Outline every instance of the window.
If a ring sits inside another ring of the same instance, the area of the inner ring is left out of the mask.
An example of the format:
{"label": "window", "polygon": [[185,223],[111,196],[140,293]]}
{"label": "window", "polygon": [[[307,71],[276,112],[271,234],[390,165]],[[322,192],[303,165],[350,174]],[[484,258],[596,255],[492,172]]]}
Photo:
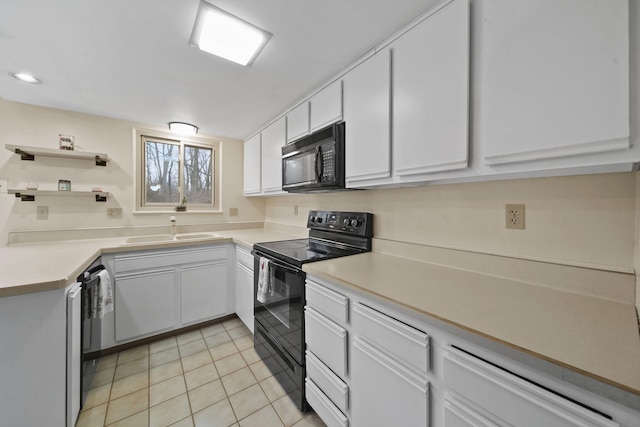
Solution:
{"label": "window", "polygon": [[218,210],[220,197],[219,190],[219,142],[193,138],[178,138],[170,134],[148,131],[136,131],[136,146],[138,168],[136,200],[138,211],[171,211],[186,198],[187,211]]}

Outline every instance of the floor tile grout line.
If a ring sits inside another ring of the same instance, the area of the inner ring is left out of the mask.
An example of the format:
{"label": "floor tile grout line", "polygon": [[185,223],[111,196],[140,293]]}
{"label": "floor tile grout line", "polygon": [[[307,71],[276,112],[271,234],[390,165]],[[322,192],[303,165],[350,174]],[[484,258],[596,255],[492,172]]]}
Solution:
{"label": "floor tile grout line", "polygon": [[[106,417],[110,405],[115,399],[112,400],[114,383],[116,382],[115,377],[118,367],[130,362],[145,358],[146,357],[147,361],[146,373],[147,375],[147,397],[148,401],[145,409],[129,415],[121,420],[114,421],[118,422],[139,414],[144,411],[148,411],[148,426],[150,427],[151,423],[150,411],[151,407],[150,391],[151,387],[151,379],[150,375],[151,367],[150,361],[152,353],[150,344],[144,344],[146,347],[146,356],[140,357],[130,360],[121,364],[117,363],[121,360],[121,354],[117,353],[114,370],[111,376],[111,381],[109,384],[109,393],[104,418],[103,425],[106,425]],[[251,349],[249,347],[242,350],[236,341],[241,340],[251,335],[245,334],[234,338],[228,333],[232,330],[242,328],[242,324],[229,328],[223,324],[223,329],[218,333],[225,332],[230,339],[236,351],[231,355],[226,356],[239,355],[242,359],[244,365],[241,369],[248,367],[251,375],[256,382],[249,386],[237,391],[234,395],[246,390],[256,384],[258,384],[262,393],[266,394],[263,384],[258,379],[255,373],[250,367],[258,364],[259,360],[255,360],[250,364],[243,352]],[[183,377],[183,384],[185,387],[185,393],[187,396],[189,407],[189,415],[175,422],[180,422],[190,417],[193,423],[194,414],[192,410],[191,401],[189,397],[189,391],[186,382],[186,375],[184,363],[184,359],[192,355],[187,355],[183,356],[176,337],[172,337],[175,341],[175,347],[171,348],[177,348],[178,357],[180,361],[181,373]],[[220,376],[220,372],[211,352],[211,349],[226,343],[222,343],[210,348],[206,346],[213,366],[218,377],[214,380],[198,386],[194,390],[216,380],[220,380],[223,389],[225,394],[225,398],[231,403],[231,397],[228,393],[227,389],[222,381],[222,376]],[[233,405],[231,405],[233,413],[237,423],[262,410],[268,406],[271,406],[284,426],[286,425],[285,421],[277,410],[273,402],[269,399],[268,403],[249,414],[240,420]],[[198,340],[201,339],[205,340],[205,336],[201,329],[199,331],[199,337],[191,341],[182,344],[185,345]],[[118,381],[123,380],[130,376],[137,375],[137,373],[135,373],[119,379]],[[237,368],[236,370],[229,372],[225,376],[231,375],[239,370]],[[286,392],[283,396],[278,397],[275,401],[279,400],[286,396]],[[121,398],[136,392],[136,391],[118,397]],[[306,417],[304,416],[295,422],[301,422]],[[271,375],[262,379],[264,381],[274,375]],[[170,361],[157,366],[158,367],[172,362]],[[218,362],[225,358],[217,359]],[[199,367],[192,369],[193,370],[198,369]],[[174,376],[167,379],[175,378]]]}

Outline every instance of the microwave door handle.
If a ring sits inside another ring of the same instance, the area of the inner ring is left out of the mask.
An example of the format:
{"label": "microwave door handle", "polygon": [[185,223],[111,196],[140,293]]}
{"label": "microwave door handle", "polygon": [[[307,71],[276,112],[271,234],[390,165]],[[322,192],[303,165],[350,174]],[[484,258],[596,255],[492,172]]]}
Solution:
{"label": "microwave door handle", "polygon": [[319,145],[316,149],[315,168],[316,176],[316,180],[319,184],[321,181],[322,175],[322,153],[321,148]]}

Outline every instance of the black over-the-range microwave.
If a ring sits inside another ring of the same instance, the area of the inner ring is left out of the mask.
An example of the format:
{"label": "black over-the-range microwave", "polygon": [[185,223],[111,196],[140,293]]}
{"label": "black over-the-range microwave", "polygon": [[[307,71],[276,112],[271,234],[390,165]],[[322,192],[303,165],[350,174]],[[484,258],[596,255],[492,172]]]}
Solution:
{"label": "black over-the-range microwave", "polygon": [[340,122],[319,130],[307,136],[301,138],[282,148],[282,189],[289,192],[323,192],[345,189],[345,122]]}

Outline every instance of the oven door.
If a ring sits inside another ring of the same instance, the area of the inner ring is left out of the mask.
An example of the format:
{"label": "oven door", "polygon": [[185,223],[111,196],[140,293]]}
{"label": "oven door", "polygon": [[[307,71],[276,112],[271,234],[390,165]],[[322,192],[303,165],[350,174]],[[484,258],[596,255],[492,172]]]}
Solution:
{"label": "oven door", "polygon": [[304,332],[303,317],[305,276],[304,272],[300,269],[269,257],[269,269],[270,291],[265,298],[264,294],[261,302],[257,297],[261,253],[254,251],[254,308],[255,320],[260,323],[281,347],[285,351],[300,365],[304,365]]}

